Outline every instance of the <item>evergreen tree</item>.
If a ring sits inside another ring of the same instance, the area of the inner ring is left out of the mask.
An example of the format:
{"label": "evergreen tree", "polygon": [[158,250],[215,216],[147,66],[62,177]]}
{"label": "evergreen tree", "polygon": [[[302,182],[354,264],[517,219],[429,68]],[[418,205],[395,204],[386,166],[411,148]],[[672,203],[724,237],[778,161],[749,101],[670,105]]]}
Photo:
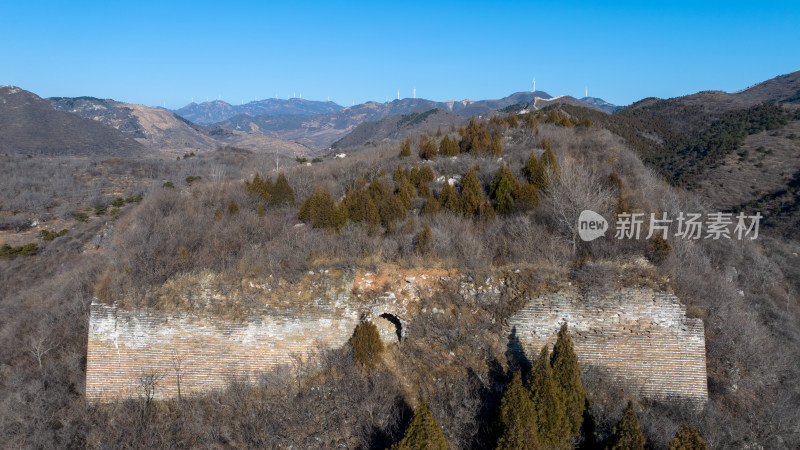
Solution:
{"label": "evergreen tree", "polygon": [[539,203],[539,191],[534,185],[526,181],[521,186],[518,194],[517,205],[520,209],[524,210],[535,209]]}
{"label": "evergreen tree", "polygon": [[508,389],[501,400],[499,418],[500,437],[497,446],[498,450],[536,449],[540,448],[536,431],[536,411],[528,390],[522,384],[520,372],[518,371],[514,375]]}
{"label": "evergreen tree", "polygon": [[422,159],[429,160],[433,159],[437,153],[437,148],[435,139],[429,138],[424,136],[420,138],[419,145],[419,155]]}
{"label": "evergreen tree", "polygon": [[528,182],[532,183],[536,185],[536,180],[539,175],[539,163],[534,150],[532,151],[523,169],[523,173],[526,178]]}
{"label": "evergreen tree", "polygon": [[576,356],[566,322],[561,327],[558,333],[551,360],[554,380],[564,394],[567,417],[571,426],[571,434],[574,438],[579,434],[583,422],[584,410],[586,405],[587,395],[581,380],[581,369]]}
{"label": "evergreen tree", "polygon": [[549,139],[542,141],[542,148],[544,148],[544,153],[540,156],[539,165],[549,174],[558,174],[558,164],[554,155],[552,151],[551,144]]}
{"label": "evergreen tree", "polygon": [[436,136],[437,137],[441,137],[442,135],[441,125],[439,125],[437,129]]}
{"label": "evergreen tree", "polygon": [[429,192],[426,198],[425,204],[423,206],[420,212],[420,214],[429,216],[435,214],[441,210],[441,205],[437,199],[433,196],[432,192]]}
{"label": "evergreen tree", "polygon": [[401,202],[406,210],[411,209],[413,200],[415,197],[415,191],[413,187],[410,183],[406,178],[401,178],[399,182],[396,182],[395,193],[397,197]]}
{"label": "evergreen tree", "polygon": [[612,450],[643,450],[647,448],[647,442],[641,431],[640,424],[634,409],[633,403],[629,402],[623,413],[623,417],[614,429],[610,443],[607,449]]}
{"label": "evergreen tree", "polygon": [[263,200],[268,201],[270,197],[273,186],[272,181],[268,178],[262,179],[259,174],[256,174],[252,182],[246,182],[246,190],[248,194],[260,196]]}
{"label": "evergreen tree", "polygon": [[497,171],[490,187],[490,198],[494,200],[497,206],[497,212],[503,215],[507,215],[512,213],[514,209],[514,201],[518,193],[520,186],[518,181],[513,175],[508,167],[504,163]]}
{"label": "evergreen tree", "polygon": [[460,202],[462,211],[465,216],[473,216],[477,214],[484,199],[484,194],[475,167],[467,171],[462,180],[462,186]]}
{"label": "evergreen tree", "polygon": [[540,443],[544,448],[553,449],[562,449],[571,448],[570,423],[566,413],[563,393],[554,380],[547,346],[545,345],[534,363],[529,381],[529,385],[537,417],[537,435]]}
{"label": "evergreen tree", "polygon": [[366,368],[372,369],[377,365],[384,350],[384,346],[377,328],[372,322],[367,321],[358,325],[350,341],[353,351],[353,358],[355,362]]}
{"label": "evergreen tree", "polygon": [[301,206],[298,213],[299,220],[310,224],[316,228],[323,228],[333,230],[339,230],[346,223],[347,217],[347,209],[337,206],[327,186],[325,188],[317,187],[314,192]]}
{"label": "evergreen tree", "polygon": [[527,113],[524,118],[525,126],[529,128],[534,128],[538,126],[538,121],[534,113]]}
{"label": "evergreen tree", "polygon": [[401,146],[401,150],[399,156],[402,158],[411,156],[411,144],[409,138],[407,138],[402,142]]}
{"label": "evergreen tree", "polygon": [[696,428],[683,425],[671,444],[668,450],[707,450],[707,445],[706,443],[699,434]]}
{"label": "evergreen tree", "polygon": [[394,225],[396,221],[404,219],[406,215],[407,210],[401,200],[396,195],[389,193],[383,197],[378,209],[381,220],[381,224],[391,233],[394,229]]}
{"label": "evergreen tree", "polygon": [[513,112],[508,115],[505,120],[507,124],[510,128],[517,128],[519,125],[518,117]]}
{"label": "evergreen tree", "polygon": [[501,132],[498,130],[492,134],[490,142],[488,148],[489,153],[494,156],[502,156],[502,137]]}
{"label": "evergreen tree", "polygon": [[280,173],[277,178],[275,183],[271,191],[270,203],[274,206],[280,207],[285,206],[295,206],[295,198],[294,193],[287,180],[284,173]]}
{"label": "evergreen tree", "polygon": [[363,223],[370,226],[375,226],[380,224],[380,216],[377,208],[372,199],[365,191],[358,189],[354,189],[347,193],[344,200],[344,206],[347,210],[347,215],[350,220],[355,223]]}
{"label": "evergreen tree", "polygon": [[404,179],[408,181],[410,175],[409,171],[407,167],[404,169],[399,163],[397,167],[397,168],[393,175],[393,181],[396,183]]}
{"label": "evergreen tree", "polygon": [[460,207],[459,202],[458,195],[447,180],[443,184],[442,190],[440,191],[438,200],[442,208],[449,210],[453,212],[460,212]]}
{"label": "evergreen tree", "polygon": [[418,253],[422,255],[428,254],[431,250],[432,232],[430,225],[426,223],[420,232],[416,235],[415,240],[415,248]]}
{"label": "evergreen tree", "polygon": [[447,447],[445,439],[440,426],[423,399],[417,407],[401,441],[395,448],[399,450],[445,450]]}
{"label": "evergreen tree", "polygon": [[445,156],[454,156],[458,155],[460,151],[459,142],[455,138],[451,139],[449,136],[445,135],[445,137],[440,141],[439,150],[440,153]]}
{"label": "evergreen tree", "polygon": [[480,218],[483,221],[491,221],[496,217],[496,213],[493,207],[486,197],[481,205],[479,212]]}
{"label": "evergreen tree", "polygon": [[461,152],[466,152],[479,154],[487,151],[491,142],[491,136],[488,129],[485,124],[476,122],[473,116],[470,120],[465,130],[465,133],[460,143],[460,148]]}

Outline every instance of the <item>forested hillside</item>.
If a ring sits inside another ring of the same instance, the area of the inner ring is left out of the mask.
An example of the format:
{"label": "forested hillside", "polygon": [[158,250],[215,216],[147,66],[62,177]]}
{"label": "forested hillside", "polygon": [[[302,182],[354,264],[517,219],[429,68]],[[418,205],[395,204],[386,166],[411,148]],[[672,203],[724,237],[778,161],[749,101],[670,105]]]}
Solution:
{"label": "forested hillside", "polygon": [[[672,186],[642,162],[629,141],[598,125],[598,118],[563,107],[540,113],[471,120],[462,128],[434,130],[367,149],[343,150],[348,157],[321,159],[308,166],[231,148],[171,161],[130,162],[115,160],[76,162],[76,173],[89,177],[88,187],[68,183],[51,193],[57,204],[17,203],[3,196],[3,217],[15,217],[2,237],[15,247],[36,242],[37,252],[19,252],[0,259],[2,332],[2,439],[9,447],[60,447],[294,447],[417,448],[421,445],[455,448],[594,448],[648,444],[657,449],[701,438],[713,448],[760,446],[771,448],[800,446],[794,417],[798,408],[798,301],[800,279],[797,243],[763,230],[757,240],[717,239],[615,239],[615,217],[627,212],[680,214],[712,212],[695,196]],[[194,397],[157,402],[144,389],[138,399],[106,404],[88,404],[84,399],[87,312],[92,298],[129,307],[173,308],[154,295],[163,284],[211,270],[233,286],[247,278],[279,280],[294,287],[307,272],[368,270],[377,273],[389,266],[423,269],[445,268],[480,281],[507,270],[518,274],[525,297],[571,284],[588,291],[643,285],[674,292],[705,325],[710,400],[704,407],[638,398],[601,376],[577,375],[568,329],[563,329],[553,354],[533,348],[526,365],[515,359],[502,328],[507,318],[522,306],[519,298],[504,298],[493,304],[471,303],[446,284],[422,300],[426,308],[443,312],[410,322],[403,342],[379,346],[368,323],[359,327],[343,348],[322,351],[310,362],[277,369],[254,380],[233,380],[226,390]],[[709,143],[733,126],[757,129],[787,113],[768,105],[712,126]],[[585,208],[612,219],[607,237],[584,243],[574,225]],[[57,162],[8,156],[19,174],[41,173]],[[24,220],[33,216],[45,218],[37,226]],[[130,183],[114,185],[121,175],[131,176]]]}

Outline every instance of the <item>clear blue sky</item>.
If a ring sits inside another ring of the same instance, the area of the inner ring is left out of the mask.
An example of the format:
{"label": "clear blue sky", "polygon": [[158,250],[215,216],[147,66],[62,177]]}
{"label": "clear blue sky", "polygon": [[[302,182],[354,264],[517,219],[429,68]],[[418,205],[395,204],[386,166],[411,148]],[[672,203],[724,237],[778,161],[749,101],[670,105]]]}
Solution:
{"label": "clear blue sky", "polygon": [[402,97],[409,97],[416,86],[417,96],[437,100],[499,98],[516,91],[530,90],[533,76],[539,90],[582,97],[586,85],[590,94],[623,106],[646,96],[672,97],[709,89],[733,91],[800,68],[800,2],[688,2],[684,1],[576,2],[424,2],[389,5],[379,1],[342,6],[335,2],[179,2],[164,0],[157,2],[62,2],[6,1],[0,5],[0,84],[14,84],[44,97],[85,95],[173,108],[219,96],[230,103],[296,95],[315,100],[329,99],[343,105],[396,97],[398,87]]}

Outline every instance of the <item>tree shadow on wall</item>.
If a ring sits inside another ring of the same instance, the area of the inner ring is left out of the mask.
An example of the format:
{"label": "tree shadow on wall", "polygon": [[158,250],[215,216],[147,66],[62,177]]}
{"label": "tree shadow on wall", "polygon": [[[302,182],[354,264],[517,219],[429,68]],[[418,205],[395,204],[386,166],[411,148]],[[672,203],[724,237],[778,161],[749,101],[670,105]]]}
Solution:
{"label": "tree shadow on wall", "polygon": [[529,359],[519,338],[516,327],[513,327],[509,336],[505,355],[507,360],[509,376],[510,375],[520,370],[523,380],[527,380],[532,368],[532,361]]}

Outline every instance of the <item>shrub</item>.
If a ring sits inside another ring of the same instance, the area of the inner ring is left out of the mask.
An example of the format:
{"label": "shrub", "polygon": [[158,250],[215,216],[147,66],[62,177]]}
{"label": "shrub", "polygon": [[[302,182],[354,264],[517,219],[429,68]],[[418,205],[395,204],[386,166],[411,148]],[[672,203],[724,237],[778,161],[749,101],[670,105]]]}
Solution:
{"label": "shrub", "polygon": [[429,224],[425,224],[422,230],[416,235],[415,240],[415,248],[418,253],[422,255],[428,254],[431,250],[432,232]]}
{"label": "shrub", "polygon": [[168,181],[162,184],[162,188],[167,188],[171,189],[174,188],[174,184],[170,181]]}
{"label": "shrub", "polygon": [[384,346],[377,328],[372,322],[367,321],[358,325],[350,341],[353,351],[353,357],[354,361],[363,367],[371,369],[375,367],[380,361],[381,356],[384,350]]}
{"label": "shrub", "polygon": [[687,425],[683,425],[671,444],[669,450],[707,450],[707,445],[700,435],[695,427],[690,427]]}

